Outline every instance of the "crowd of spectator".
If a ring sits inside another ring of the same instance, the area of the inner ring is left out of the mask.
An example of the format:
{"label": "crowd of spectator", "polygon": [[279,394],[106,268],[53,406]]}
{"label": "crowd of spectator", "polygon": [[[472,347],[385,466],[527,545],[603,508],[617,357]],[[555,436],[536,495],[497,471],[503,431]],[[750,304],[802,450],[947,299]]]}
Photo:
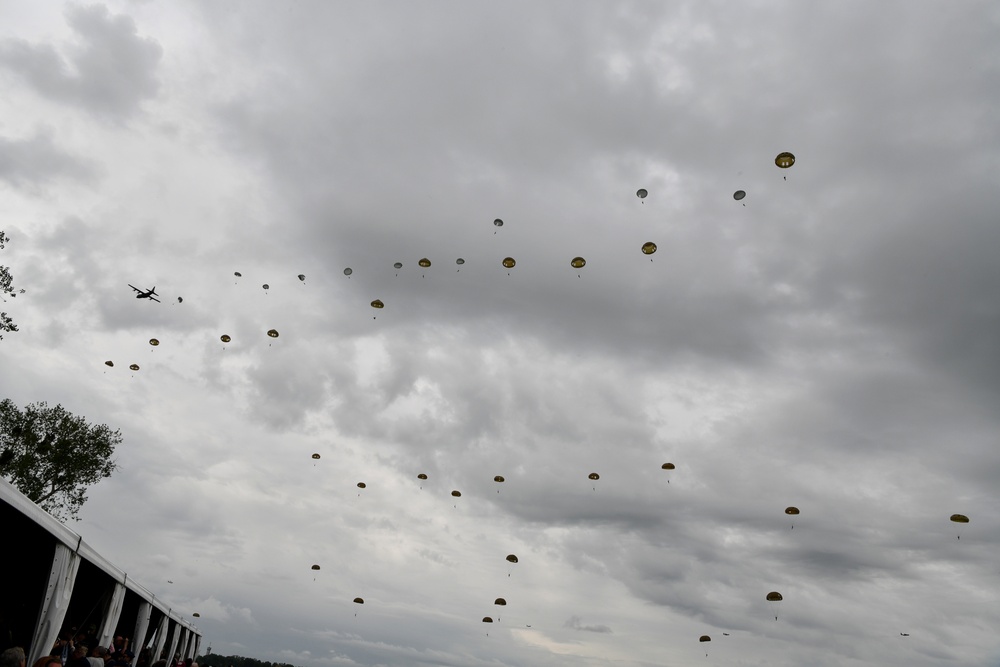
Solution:
{"label": "crowd of spectator", "polygon": [[[178,653],[169,661],[163,656],[153,662],[151,658],[152,648],[143,648],[137,658],[129,646],[129,637],[115,636],[110,646],[97,646],[96,627],[92,625],[89,632],[78,631],[74,628],[60,633],[49,654],[38,659],[31,667],[199,667],[191,658],[182,659]],[[25,651],[22,647],[12,647],[0,652],[0,667],[27,667]]]}

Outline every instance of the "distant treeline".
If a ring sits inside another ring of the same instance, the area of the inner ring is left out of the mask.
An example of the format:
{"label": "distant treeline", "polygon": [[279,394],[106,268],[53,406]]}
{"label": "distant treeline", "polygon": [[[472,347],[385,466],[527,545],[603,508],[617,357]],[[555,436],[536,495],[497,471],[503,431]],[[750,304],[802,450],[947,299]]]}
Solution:
{"label": "distant treeline", "polygon": [[212,653],[195,658],[200,667],[295,667],[286,663],[274,663],[241,656],[223,656]]}

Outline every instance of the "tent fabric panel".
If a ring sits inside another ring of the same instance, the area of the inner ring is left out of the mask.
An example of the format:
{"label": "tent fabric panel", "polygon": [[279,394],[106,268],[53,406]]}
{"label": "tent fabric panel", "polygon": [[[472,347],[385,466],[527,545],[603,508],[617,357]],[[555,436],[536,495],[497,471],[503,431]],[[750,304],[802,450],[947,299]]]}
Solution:
{"label": "tent fabric panel", "polygon": [[159,660],[163,651],[167,636],[170,621],[169,616],[169,610],[166,611],[161,619],[159,627],[157,631],[155,649],[152,658],[153,661]]}
{"label": "tent fabric panel", "polygon": [[152,611],[152,603],[144,600],[140,605],[137,613],[135,630],[132,635],[133,641],[133,650],[138,654],[144,646],[144,640],[148,627]]}
{"label": "tent fabric panel", "polygon": [[121,614],[126,592],[126,589],[123,583],[116,583],[103,620],[103,624],[98,637],[98,646],[109,646],[113,637],[114,632]]}
{"label": "tent fabric panel", "polygon": [[81,560],[78,555],[64,544],[59,543],[55,549],[50,576],[44,599],[35,628],[28,657],[28,664],[32,664],[48,652],[53,645],[64,620],[72,595],[74,585]]}
{"label": "tent fabric panel", "polygon": [[171,641],[167,658],[168,664],[172,662],[176,653],[180,637],[181,626],[174,621],[174,632],[173,630]]}

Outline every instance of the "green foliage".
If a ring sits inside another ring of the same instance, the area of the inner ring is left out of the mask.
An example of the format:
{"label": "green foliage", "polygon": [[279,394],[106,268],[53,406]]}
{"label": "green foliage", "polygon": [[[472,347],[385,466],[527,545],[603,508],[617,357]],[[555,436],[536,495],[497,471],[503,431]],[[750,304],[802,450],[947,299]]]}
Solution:
{"label": "green foliage", "polygon": [[0,474],[30,499],[60,520],[77,519],[77,513],[87,498],[85,494],[87,487],[111,475],[118,465],[111,459],[115,448],[123,438],[118,430],[113,431],[106,425],[92,426],[83,418],[72,414],[59,405],[51,408],[44,402],[28,404],[22,412],[9,398],[0,402]]}
{"label": "green foliage", "polygon": [[223,656],[210,653],[196,658],[195,660],[199,665],[199,667],[295,667],[286,663],[273,663],[240,656]]}
{"label": "green foliage", "polygon": [[[12,298],[16,297],[16,293],[12,285],[13,278],[8,267],[0,265],[0,300],[6,303],[6,299],[3,295],[8,295]],[[0,341],[3,337],[2,332],[15,332],[19,330],[16,325],[6,312],[0,312]],[[9,239],[2,230],[0,232],[0,250],[4,249],[6,243]],[[19,293],[24,293],[23,288]]]}

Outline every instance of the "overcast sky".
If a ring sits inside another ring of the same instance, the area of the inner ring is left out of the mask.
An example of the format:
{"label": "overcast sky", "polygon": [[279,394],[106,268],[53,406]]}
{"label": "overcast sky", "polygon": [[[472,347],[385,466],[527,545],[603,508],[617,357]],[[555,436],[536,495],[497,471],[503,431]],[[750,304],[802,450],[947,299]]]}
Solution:
{"label": "overcast sky", "polygon": [[[74,531],[184,616],[198,611],[204,649],[308,666],[509,667],[751,665],[924,667],[1000,664],[1000,225],[1000,11],[996,2],[569,2],[50,2],[0,2],[0,226],[11,239],[0,257],[25,293],[2,305],[21,328],[0,341],[0,398],[54,404],[123,432],[116,474],[92,488]],[[136,299],[130,285],[156,289],[162,303]],[[788,170],[773,162],[785,150],[797,158]]]}

